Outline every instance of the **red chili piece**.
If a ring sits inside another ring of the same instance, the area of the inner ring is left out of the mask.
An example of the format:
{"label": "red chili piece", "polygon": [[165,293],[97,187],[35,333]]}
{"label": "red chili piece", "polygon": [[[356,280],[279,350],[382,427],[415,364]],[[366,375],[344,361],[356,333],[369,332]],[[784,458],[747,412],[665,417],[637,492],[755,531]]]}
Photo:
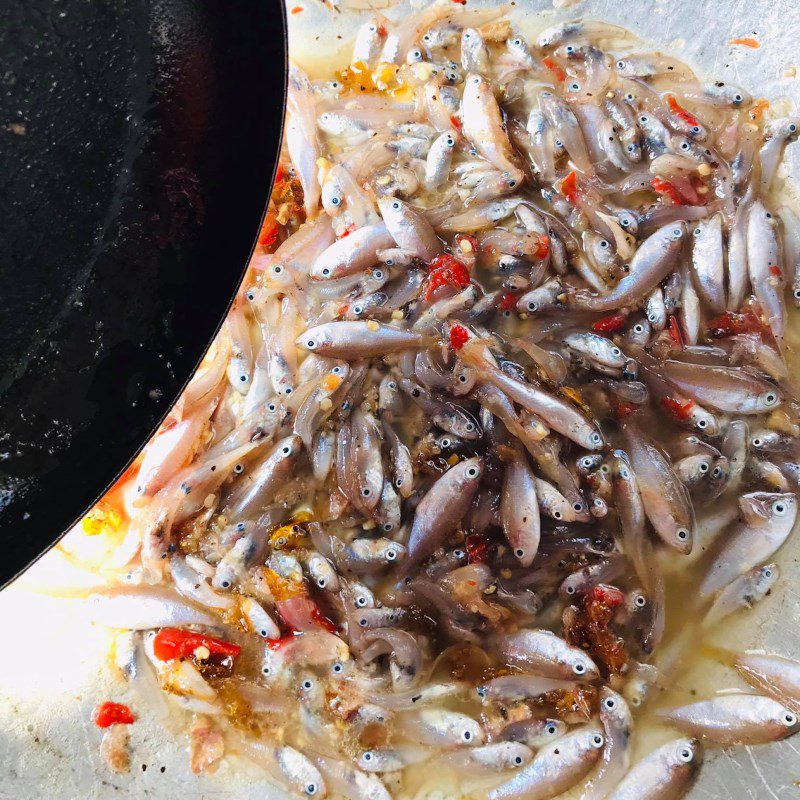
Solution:
{"label": "red chili piece", "polygon": [[450,347],[455,350],[460,350],[469,339],[469,332],[462,326],[457,324],[452,326],[450,333]]}
{"label": "red chili piece", "polygon": [[651,187],[659,194],[669,197],[670,200],[677,205],[686,205],[687,202],[676,186],[669,181],[655,176],[650,183]]}
{"label": "red chili piece", "polygon": [[574,205],[577,203],[578,197],[577,174],[575,171],[571,171],[562,181],[561,186],[561,193],[565,196],[568,201]]}
{"label": "red chili piece", "polygon": [[566,73],[551,57],[545,57],[542,61],[543,65],[555,75],[559,81],[564,81],[566,78]]}
{"label": "red chili piece", "polygon": [[713,338],[722,338],[739,334],[756,333],[762,333],[764,328],[756,314],[749,310],[744,313],[725,312],[709,321],[707,325],[707,334]]}
{"label": "red chili piece", "polygon": [[111,702],[105,702],[96,708],[93,714],[93,722],[100,728],[107,728],[115,724],[131,724],[135,721],[136,717],[128,706],[123,704]]}
{"label": "red chili piece", "polygon": [[512,292],[507,292],[502,297],[498,305],[498,310],[503,311],[512,310],[515,308],[517,300],[517,295]]}
{"label": "red chili piece", "polygon": [[465,265],[449,254],[443,254],[434,258],[429,264],[430,272],[425,299],[430,299],[436,290],[443,286],[448,285],[458,288],[464,288],[470,284],[470,275]]}
{"label": "red chili piece", "polygon": [[678,346],[683,347],[684,343],[683,337],[678,319],[673,315],[669,317],[669,327],[670,335]]}
{"label": "red chili piece", "polygon": [[661,404],[664,409],[678,420],[685,421],[690,418],[692,409],[695,405],[694,401],[690,400],[683,403],[670,397],[662,397]]}
{"label": "red chili piece", "polygon": [[621,590],[614,586],[603,584],[598,584],[593,588],[592,595],[592,599],[605,605],[611,608],[619,607],[624,602],[624,596]]}
{"label": "red chili piece", "polygon": [[592,326],[593,330],[600,333],[609,333],[616,332],[624,328],[627,321],[627,315],[620,313],[616,313],[604,317],[596,321]]}
{"label": "red chili piece", "polygon": [[482,534],[472,534],[466,537],[465,544],[469,563],[481,563],[485,562],[488,556],[489,540]]}
{"label": "red chili piece", "polygon": [[690,126],[695,127],[700,127],[698,120],[689,112],[678,103],[674,95],[667,95],[667,102],[672,112]]}
{"label": "red chili piece", "polygon": [[229,642],[201,634],[174,628],[162,628],[155,637],[153,644],[154,655],[160,660],[165,661],[191,656],[197,648],[203,646],[207,648],[212,655],[219,655],[237,657],[242,647]]}

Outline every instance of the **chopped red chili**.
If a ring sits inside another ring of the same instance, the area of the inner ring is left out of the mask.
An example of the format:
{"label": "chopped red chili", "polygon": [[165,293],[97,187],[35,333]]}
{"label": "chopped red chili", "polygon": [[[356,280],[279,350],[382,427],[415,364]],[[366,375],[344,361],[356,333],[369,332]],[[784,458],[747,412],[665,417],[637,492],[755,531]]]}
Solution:
{"label": "chopped red chili", "polygon": [[560,81],[564,81],[567,76],[565,71],[550,57],[545,57],[542,61],[543,65],[554,74],[555,77]]}
{"label": "chopped red chili", "polygon": [[561,193],[565,196],[568,201],[574,205],[577,203],[578,197],[577,174],[575,171],[571,171],[562,181],[561,186]]}
{"label": "chopped red chili", "polygon": [[452,326],[450,333],[450,347],[455,350],[460,350],[469,339],[469,332],[462,326],[457,324]]}
{"label": "chopped red chili", "polygon": [[650,185],[657,193],[668,197],[671,201],[677,205],[686,205],[688,204],[686,199],[674,184],[667,180],[657,177],[651,180]]}
{"label": "chopped red chili", "polygon": [[501,311],[513,310],[516,306],[517,296],[514,292],[506,292],[499,301],[497,308]]}
{"label": "chopped red chili", "polygon": [[217,638],[176,628],[163,628],[157,633],[153,643],[153,650],[157,659],[164,661],[189,657],[194,654],[195,650],[202,646],[206,647],[212,655],[219,655],[236,657],[241,650],[240,646]]}
{"label": "chopped red chili", "polygon": [[752,310],[748,309],[744,313],[725,312],[709,321],[707,325],[707,334],[713,338],[722,338],[741,334],[754,333],[760,333],[764,332],[764,326]]}
{"label": "chopped red chili", "polygon": [[322,613],[318,607],[315,607],[310,614],[311,619],[321,628],[331,633],[336,633],[336,626],[329,618]]}
{"label": "chopped red chili", "polygon": [[698,120],[689,112],[678,103],[674,95],[667,95],[667,101],[669,106],[673,113],[687,124],[693,127],[700,127]]}
{"label": "chopped red chili", "polygon": [[669,331],[672,338],[678,346],[683,347],[684,345],[684,341],[679,322],[676,316],[672,315],[669,318]]}
{"label": "chopped red chili", "polygon": [[451,115],[450,120],[451,124],[455,130],[460,131],[462,127],[462,123],[460,119],[454,115]]}
{"label": "chopped red chili", "polygon": [[430,272],[428,280],[428,286],[425,297],[429,300],[438,288],[448,285],[458,288],[464,288],[470,284],[470,275],[465,265],[449,254],[443,254],[434,258],[429,264]]}
{"label": "chopped red chili", "polygon": [[639,406],[625,401],[614,401],[612,404],[612,412],[616,418],[623,419],[637,410]]}
{"label": "chopped red chili", "polygon": [[94,710],[93,717],[93,721],[99,728],[107,728],[115,724],[131,724],[135,721],[136,717],[128,706],[123,704],[111,702],[104,702]]}
{"label": "chopped red chili", "polygon": [[296,637],[296,633],[291,633],[276,639],[271,639],[266,641],[267,648],[272,651],[278,651],[287,644],[293,641]]}
{"label": "chopped red chili", "polygon": [[670,397],[664,397],[660,399],[662,407],[675,418],[681,421],[685,421],[690,418],[692,409],[695,405],[694,401],[690,400],[685,402],[681,402]]}
{"label": "chopped red chili", "polygon": [[778,277],[782,277],[783,273],[779,266],[773,264],[769,266],[769,270],[772,275]]}
{"label": "chopped red chili", "polygon": [[546,258],[549,254],[551,245],[550,238],[547,234],[538,234],[538,241],[537,248],[533,254],[535,258],[542,259]]}
{"label": "chopped red chili", "polygon": [[481,563],[485,562],[488,556],[489,544],[488,538],[482,534],[472,534],[466,537],[465,544],[469,563]]}
{"label": "chopped red chili", "polygon": [[611,333],[621,330],[625,325],[627,321],[627,315],[622,313],[616,313],[604,317],[596,321],[592,326],[593,330],[600,333]]}

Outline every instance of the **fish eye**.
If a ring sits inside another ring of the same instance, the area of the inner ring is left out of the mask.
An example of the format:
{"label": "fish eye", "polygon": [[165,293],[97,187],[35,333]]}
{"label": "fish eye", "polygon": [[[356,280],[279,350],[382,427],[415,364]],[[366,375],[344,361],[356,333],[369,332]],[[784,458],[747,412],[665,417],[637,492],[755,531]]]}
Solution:
{"label": "fish eye", "polygon": [[778,399],[777,394],[771,391],[766,393],[763,397],[764,401],[766,405],[772,405],[776,403]]}
{"label": "fish eye", "polygon": [[330,85],[332,89],[337,90],[339,89],[341,85],[338,81],[331,81]]}
{"label": "fish eye", "polygon": [[576,92],[580,90],[580,84],[576,82],[572,82],[574,83],[570,84],[569,89],[570,91],[574,91]]}
{"label": "fish eye", "polygon": [[371,762],[373,759],[373,755],[371,751],[365,751],[362,755],[362,760],[366,762]]}
{"label": "fish eye", "polygon": [[287,445],[281,449],[281,454],[285,456],[287,456],[291,454],[292,450],[291,446]]}
{"label": "fish eye", "polygon": [[786,504],[782,501],[775,501],[772,505],[772,509],[773,513],[777,516],[783,516],[786,514],[787,510]]}
{"label": "fish eye", "polygon": [[621,59],[616,62],[617,69],[624,69],[625,67],[625,61]]}
{"label": "fish eye", "polygon": [[703,230],[699,227],[696,227],[694,231],[694,235],[697,236],[701,235],[702,231]]}
{"label": "fish eye", "polygon": [[609,710],[613,710],[617,704],[615,698],[608,697],[603,701],[603,705],[605,709]]}
{"label": "fish eye", "polygon": [[512,42],[513,45],[518,47],[522,45],[522,40],[519,38],[515,38]]}
{"label": "fish eye", "polygon": [[797,131],[797,125],[793,123],[790,123],[788,127],[789,132],[793,133]]}
{"label": "fish eye", "polygon": [[310,783],[305,786],[305,793],[310,796],[313,796],[317,791],[317,785],[314,783]]}
{"label": "fish eye", "polygon": [[574,674],[578,675],[582,675],[586,673],[587,669],[586,664],[582,661],[579,660],[574,663],[572,667]]}
{"label": "fish eye", "polygon": [[244,467],[242,464],[236,464],[233,469],[234,473],[239,474],[243,473]]}
{"label": "fish eye", "polygon": [[604,474],[608,474],[610,470],[610,466],[606,464],[602,464],[600,468],[600,472]]}
{"label": "fish eye", "polygon": [[562,519],[562,515],[560,511],[556,510],[552,512],[553,517],[558,520]]}
{"label": "fish eye", "polygon": [[631,101],[635,100],[635,96],[634,94],[629,92],[630,93],[626,93],[625,98],[626,100]]}
{"label": "fish eye", "polygon": [[621,355],[621,350],[616,347],[612,347],[611,350],[612,355],[617,356]]}
{"label": "fish eye", "polygon": [[710,465],[706,462],[701,462],[699,465],[699,470],[704,473],[708,471]]}
{"label": "fish eye", "polygon": [[527,309],[532,312],[535,312],[538,308],[538,303],[534,301],[529,301],[527,305]]}
{"label": "fish eye", "polygon": [[644,333],[644,326],[640,324],[636,324],[633,329],[634,333],[640,334]]}
{"label": "fish eye", "polygon": [[277,406],[273,403],[270,403],[268,406],[268,410],[271,412],[275,412],[277,410]]}
{"label": "fish eye", "polygon": [[608,241],[603,239],[603,240],[598,241],[600,242],[598,243],[601,248],[606,249],[610,246]]}
{"label": "fish eye", "polygon": [[477,477],[478,473],[478,469],[475,467],[471,467],[467,469],[466,473],[467,477],[472,478],[473,478]]}
{"label": "fish eye", "polygon": [[697,422],[697,427],[701,429],[705,429],[706,428],[708,424],[707,420],[703,419],[699,419]]}
{"label": "fish eye", "polygon": [[641,115],[639,119],[640,123],[645,124],[649,122],[649,117],[646,115]]}
{"label": "fish eye", "polygon": [[740,103],[744,100],[743,96],[739,93],[738,93],[734,95],[734,102],[739,103]]}
{"label": "fish eye", "polygon": [[[324,589],[327,585],[327,579],[323,577],[319,577],[316,582],[319,588],[320,588]],[[335,667],[334,670],[335,672]]]}
{"label": "fish eye", "polygon": [[341,374],[341,370],[342,371],[340,366],[335,366],[331,371],[333,372],[332,373],[337,375]]}
{"label": "fish eye", "polygon": [[593,432],[590,437],[590,441],[594,444],[598,444],[602,443],[602,439],[601,435],[597,432]]}
{"label": "fish eye", "polygon": [[553,723],[549,723],[545,728],[545,732],[549,735],[554,735],[556,734],[558,730],[557,726]]}
{"label": "fish eye", "polygon": [[583,504],[579,502],[575,502],[573,505],[573,510],[577,512],[579,512],[583,510]]}
{"label": "fish eye", "polygon": [[523,762],[523,758],[519,755],[514,758],[514,763],[518,765],[521,765]]}
{"label": "fish eye", "polygon": [[693,759],[693,751],[687,747],[683,747],[678,750],[677,756],[680,761],[684,763],[690,763]]}
{"label": "fish eye", "polygon": [[293,390],[292,387],[286,386],[283,391],[285,395],[289,395],[292,394]]}
{"label": "fish eye", "polygon": [[452,443],[450,439],[446,437],[443,437],[440,441],[440,446],[445,449],[450,447]]}
{"label": "fish eye", "polygon": [[395,211],[396,210],[400,209],[400,203],[396,201],[392,202],[392,207]]}
{"label": "fish eye", "polygon": [[312,689],[314,684],[313,683],[310,679],[306,679],[301,682],[301,687],[304,691],[308,691]]}
{"label": "fish eye", "polygon": [[591,743],[594,748],[598,748],[602,747],[605,741],[604,737],[600,733],[592,735]]}
{"label": "fish eye", "polygon": [[794,726],[797,722],[797,716],[793,713],[787,710],[782,717],[782,722],[788,727]]}
{"label": "fish eye", "polygon": [[317,343],[315,339],[311,339],[307,340],[306,345],[307,349],[314,349],[317,345]]}
{"label": "fish eye", "polygon": [[521,548],[519,548],[515,550],[515,555],[519,558],[523,558],[525,554],[525,551]]}
{"label": "fish eye", "polygon": [[[625,228],[629,227],[630,223],[628,219],[624,218],[620,220],[620,225],[624,228]],[[629,149],[633,149],[633,145],[629,145]]]}
{"label": "fish eye", "polygon": [[330,268],[324,267],[321,272],[323,276],[328,277],[331,273],[331,272]]}
{"label": "fish eye", "polygon": [[231,587],[231,582],[228,580],[225,580],[221,581],[220,585],[223,589],[227,589]]}
{"label": "fish eye", "polygon": [[676,239],[681,237],[683,234],[683,232],[681,228],[674,228],[672,232],[673,235]]}
{"label": "fish eye", "polygon": [[266,676],[267,676],[271,675],[272,671],[272,669],[268,666],[264,665],[261,670],[262,674]]}
{"label": "fish eye", "polygon": [[397,555],[397,551],[393,549],[389,549],[386,553],[386,559],[390,561],[392,561],[396,559]]}
{"label": "fish eye", "polygon": [[362,314],[364,310],[363,306],[359,305],[355,305],[352,310],[354,314],[358,315]]}
{"label": "fish eye", "polygon": [[429,42],[430,41],[431,41],[432,36],[428,33],[427,33],[423,35],[423,41]]}
{"label": "fish eye", "polygon": [[480,686],[476,687],[476,692],[478,696],[482,699],[483,699],[487,696],[487,692],[485,687],[483,686]]}
{"label": "fish eye", "polygon": [[463,35],[465,39],[470,39],[472,36],[471,32],[468,30],[464,32]]}
{"label": "fish eye", "polygon": [[573,595],[576,591],[575,587],[571,585],[567,585],[565,588],[565,593],[569,595]]}
{"label": "fish eye", "polygon": [[647,603],[645,596],[640,594],[637,594],[634,600],[635,606],[640,609],[645,607]]}
{"label": "fish eye", "polygon": [[762,575],[766,578],[771,578],[773,575],[773,571],[769,568],[764,568],[762,571]]}
{"label": "fish eye", "polygon": [[472,740],[472,735],[471,731],[467,730],[466,730],[462,732],[462,737],[463,741],[468,742]]}
{"label": "fish eye", "polygon": [[363,596],[360,596],[355,599],[355,605],[360,608],[363,608],[367,603],[367,598]]}
{"label": "fish eye", "polygon": [[514,179],[512,179],[508,181],[508,185],[510,188],[514,188],[517,184],[517,181]]}
{"label": "fish eye", "polygon": [[368,620],[365,618],[361,618],[358,622],[359,626],[364,627],[368,626]]}
{"label": "fish eye", "polygon": [[422,53],[419,49],[412,51],[411,54],[412,58],[421,59],[422,57]]}
{"label": "fish eye", "polygon": [[481,83],[481,79],[480,76],[474,76],[470,81],[473,85],[477,85]]}
{"label": "fish eye", "polygon": [[629,480],[630,474],[627,469],[628,468],[622,467],[619,470],[619,476],[625,480]]}
{"label": "fish eye", "polygon": [[255,294],[251,291],[247,291],[246,296],[247,300],[252,301],[255,299]]}
{"label": "fish eye", "polygon": [[680,146],[683,151],[687,151],[690,150],[691,146],[689,143],[684,141],[685,142],[682,142]]}
{"label": "fish eye", "polygon": [[287,544],[287,540],[286,537],[282,536],[281,537],[280,536],[276,542],[276,543],[279,547],[283,547]]}
{"label": "fish eye", "polygon": [[572,45],[567,45],[565,49],[566,54],[571,54],[575,52],[575,47]]}
{"label": "fish eye", "polygon": [[363,487],[361,491],[361,495],[366,498],[367,497],[371,496],[371,489],[368,487]]}
{"label": "fish eye", "polygon": [[682,542],[688,540],[689,536],[689,531],[684,528],[679,528],[676,532],[676,538]]}
{"label": "fish eye", "polygon": [[452,136],[448,136],[445,141],[447,145],[451,147],[455,145],[455,140]]}

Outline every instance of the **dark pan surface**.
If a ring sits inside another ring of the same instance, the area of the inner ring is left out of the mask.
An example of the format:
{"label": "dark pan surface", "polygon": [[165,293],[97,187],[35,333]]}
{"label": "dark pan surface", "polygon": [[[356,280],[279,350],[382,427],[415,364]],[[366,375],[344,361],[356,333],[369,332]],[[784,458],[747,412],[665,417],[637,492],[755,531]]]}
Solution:
{"label": "dark pan surface", "polygon": [[0,450],[0,586],[51,545],[122,471],[158,424],[193,371],[218,326],[243,274],[267,201],[280,140],[286,61],[283,9],[279,0],[6,0],[0,3]]}

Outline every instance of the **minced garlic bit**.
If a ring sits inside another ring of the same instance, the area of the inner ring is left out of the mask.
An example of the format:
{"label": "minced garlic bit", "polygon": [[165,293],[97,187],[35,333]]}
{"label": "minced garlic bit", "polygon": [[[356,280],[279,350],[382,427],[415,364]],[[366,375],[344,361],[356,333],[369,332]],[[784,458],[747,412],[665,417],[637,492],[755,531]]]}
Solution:
{"label": "minced garlic bit", "polygon": [[392,312],[391,318],[394,320],[398,321],[404,319],[404,314],[402,310],[397,309]]}
{"label": "minced garlic bit", "polygon": [[698,166],[697,171],[701,176],[707,176],[712,173],[712,169],[710,165],[706,163],[703,163]]}
{"label": "minced garlic bit", "polygon": [[324,411],[328,411],[332,408],[333,404],[331,399],[326,397],[320,400],[319,404],[320,408]]}
{"label": "minced garlic bit", "polygon": [[366,327],[370,330],[374,332],[378,331],[380,328],[379,323],[374,320],[369,320]]}
{"label": "minced garlic bit", "polygon": [[194,651],[194,655],[196,659],[201,661],[205,661],[209,659],[211,654],[209,648],[204,645],[199,645]]}

